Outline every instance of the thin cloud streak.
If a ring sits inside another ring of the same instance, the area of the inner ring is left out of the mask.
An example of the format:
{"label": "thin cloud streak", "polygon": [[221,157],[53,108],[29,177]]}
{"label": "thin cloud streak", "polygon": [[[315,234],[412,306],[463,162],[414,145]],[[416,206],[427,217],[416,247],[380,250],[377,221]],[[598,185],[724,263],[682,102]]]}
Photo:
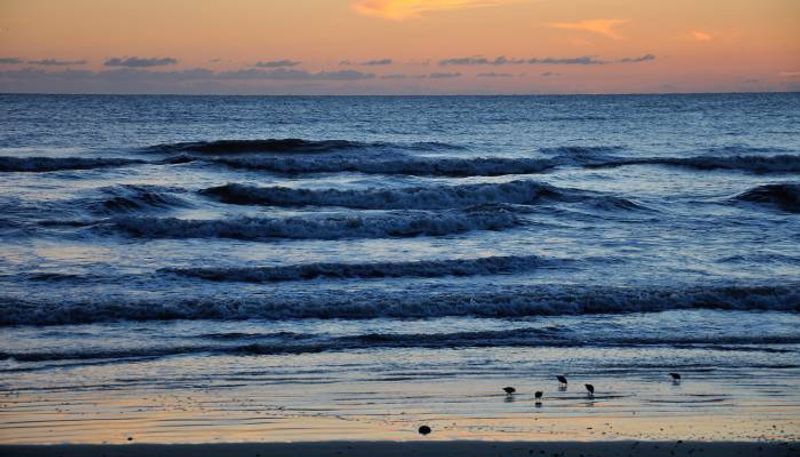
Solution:
{"label": "thin cloud streak", "polygon": [[427,13],[460,9],[496,6],[515,2],[519,0],[351,0],[351,9],[360,14],[395,21],[401,21],[416,18]]}
{"label": "thin cloud streak", "polygon": [[477,74],[477,77],[484,78],[507,78],[514,77],[515,75],[508,73],[487,72],[489,73],[481,73]]}
{"label": "thin cloud streak", "polygon": [[709,34],[705,32],[699,31],[692,31],[690,35],[694,40],[699,41],[709,41],[713,39],[712,35]]}
{"label": "thin cloud streak", "polygon": [[393,64],[393,59],[387,58],[377,59],[364,61],[360,62],[356,62],[348,60],[343,60],[339,62],[339,65],[346,66],[354,65],[363,66],[384,66]]}
{"label": "thin cloud streak", "polygon": [[444,66],[483,66],[487,65],[492,66],[515,65],[603,65],[615,63],[637,63],[655,60],[656,56],[652,54],[647,54],[637,57],[627,57],[616,60],[602,60],[592,56],[584,56],[565,58],[530,58],[526,59],[512,58],[508,58],[501,56],[491,59],[480,56],[467,57],[443,59],[439,61],[439,65]]}
{"label": "thin cloud streak", "polygon": [[461,73],[453,72],[435,72],[428,75],[428,77],[432,79],[439,79],[456,78],[461,76]]}
{"label": "thin cloud streak", "polygon": [[350,70],[344,71],[334,71],[308,72],[304,70],[280,69],[271,70],[247,69],[218,72],[205,68],[199,68],[175,71],[153,71],[145,69],[131,68],[124,68],[101,71],[77,70],[65,70],[49,72],[39,69],[26,69],[0,72],[0,78],[17,79],[31,79],[35,78],[51,80],[62,79],[88,79],[110,81],[121,81],[132,82],[139,81],[150,82],[154,81],[173,82],[239,80],[324,81],[349,81],[373,79],[375,75],[371,73],[364,73]]}
{"label": "thin cloud streak", "polygon": [[111,67],[143,68],[163,66],[174,65],[180,62],[176,59],[170,57],[160,58],[123,57],[125,58],[109,58],[104,62],[104,66]]}
{"label": "thin cloud streak", "polygon": [[294,61],[286,59],[280,59],[282,60],[262,61],[258,62],[253,66],[261,68],[278,68],[293,67],[303,63],[299,61]]}
{"label": "thin cloud streak", "polygon": [[646,54],[639,57],[628,57],[620,59],[616,62],[623,63],[637,63],[651,61],[656,59],[656,56],[652,54]]}
{"label": "thin cloud streak", "polygon": [[627,23],[629,21],[622,19],[596,19],[594,20],[586,20],[574,22],[560,22],[547,24],[551,27],[561,29],[582,31],[602,35],[613,39],[620,40],[624,37],[616,31],[615,28],[620,25]]}
{"label": "thin cloud streak", "polygon": [[215,77],[219,79],[262,80],[314,81],[349,81],[371,79],[375,78],[374,74],[361,72],[352,70],[309,72],[304,70],[279,68],[272,70],[248,69],[216,73]]}
{"label": "thin cloud streak", "polygon": [[49,59],[33,60],[27,61],[27,64],[33,65],[44,66],[68,66],[83,65],[87,64],[87,60],[62,60],[50,58]]}

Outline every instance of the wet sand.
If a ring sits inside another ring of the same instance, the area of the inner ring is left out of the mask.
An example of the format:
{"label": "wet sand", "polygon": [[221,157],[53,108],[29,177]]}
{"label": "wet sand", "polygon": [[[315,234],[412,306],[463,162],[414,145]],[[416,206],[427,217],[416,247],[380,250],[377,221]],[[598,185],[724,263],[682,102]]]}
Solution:
{"label": "wet sand", "polygon": [[69,445],[47,446],[0,446],[0,454],[9,457],[43,457],[50,456],[73,457],[137,457],[141,456],[202,457],[220,456],[235,457],[292,457],[296,456],[313,457],[339,456],[370,457],[378,455],[386,457],[419,457],[455,455],[464,457],[507,456],[557,456],[562,457],[661,456],[746,457],[754,456],[789,457],[800,454],[800,443],[696,442],[672,441],[654,442],[623,441],[611,442],[498,442],[476,441],[402,442],[339,442],[244,444],[164,445]]}
{"label": "wet sand", "polygon": [[[655,370],[646,364],[668,356],[695,357],[696,350],[646,351],[619,368],[629,349],[539,349],[533,354],[527,349],[500,348],[492,349],[326,353],[276,357],[175,357],[121,364],[84,364],[59,369],[8,371],[5,390],[0,389],[0,445],[125,445],[165,445],[315,443],[359,442],[411,443],[423,439],[416,431],[423,423],[434,429],[424,442],[538,443],[547,446],[553,443],[647,442],[752,443],[770,447],[779,442],[800,443],[800,399],[797,368],[740,368],[684,371],[683,383],[671,383],[664,369]],[[578,355],[586,359],[586,370],[571,370],[569,389],[560,390],[547,360],[568,361],[576,368]],[[733,362],[743,353],[727,351],[717,356]],[[589,397],[582,383],[590,380],[596,387],[595,397]],[[517,387],[517,394],[508,399],[501,388],[508,385]],[[780,363],[784,353],[770,354],[770,364]],[[540,405],[535,404],[534,391],[545,391]],[[485,365],[489,355],[505,362]],[[716,353],[703,350],[707,359]],[[468,372],[452,371],[453,366]]]}

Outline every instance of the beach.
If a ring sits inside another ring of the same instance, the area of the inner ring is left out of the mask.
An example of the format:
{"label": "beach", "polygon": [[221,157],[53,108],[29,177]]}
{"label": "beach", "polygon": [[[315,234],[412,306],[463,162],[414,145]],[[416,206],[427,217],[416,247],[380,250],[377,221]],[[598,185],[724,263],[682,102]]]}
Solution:
{"label": "beach", "polygon": [[113,457],[142,456],[196,456],[200,457],[221,456],[241,457],[248,456],[272,456],[277,457],[302,455],[312,457],[339,456],[343,455],[356,457],[378,455],[390,457],[397,456],[427,457],[453,455],[469,457],[496,456],[523,456],[540,455],[566,457],[607,457],[623,455],[632,456],[679,456],[702,455],[708,457],[742,457],[753,456],[792,457],[800,450],[796,443],[679,442],[559,442],[553,443],[521,442],[454,441],[450,442],[325,442],[293,444],[231,444],[199,445],[133,445],[125,446],[99,445],[39,447],[35,446],[5,446],[0,448],[8,456],[18,457],[61,456],[65,457],[82,456],[90,457],[101,456]]}

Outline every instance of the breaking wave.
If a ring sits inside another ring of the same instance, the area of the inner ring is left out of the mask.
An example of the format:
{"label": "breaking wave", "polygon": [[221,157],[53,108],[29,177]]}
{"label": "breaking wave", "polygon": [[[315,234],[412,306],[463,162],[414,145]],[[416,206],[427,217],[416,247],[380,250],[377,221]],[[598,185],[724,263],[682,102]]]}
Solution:
{"label": "breaking wave", "polygon": [[702,170],[733,170],[764,174],[773,173],[795,173],[800,172],[800,156],[787,154],[771,156],[756,156],[752,155],[720,156],[670,157],[618,159],[585,164],[587,167],[594,168],[615,167],[629,165],[657,165],[674,166]]}
{"label": "breaking wave", "polygon": [[372,158],[347,155],[336,155],[313,157],[258,157],[212,158],[213,162],[230,167],[286,174],[355,172],[369,174],[381,174],[458,177],[477,176],[492,176],[539,173],[563,164],[564,160],[528,158],[502,158],[414,157],[401,154],[392,158],[382,157]]}
{"label": "breaking wave", "polygon": [[156,161],[137,159],[106,157],[18,157],[0,156],[0,172],[44,172],[78,170],[85,170],[103,168],[122,167],[132,165],[164,165],[188,163],[195,159],[182,155]]}
{"label": "breaking wave", "polygon": [[323,334],[300,334],[289,332],[262,334],[225,333],[198,335],[201,344],[168,346],[149,346],[126,349],[90,349],[39,351],[0,353],[0,360],[12,359],[18,362],[38,362],[108,360],[120,361],[135,359],[145,359],[192,354],[238,355],[246,356],[315,353],[329,351],[348,351],[368,349],[420,348],[439,349],[497,347],[578,347],[590,345],[594,347],[607,347],[622,346],[627,347],[656,346],[703,347],[725,345],[731,350],[749,344],[745,349],[753,350],[752,345],[776,345],[800,343],[800,337],[792,335],[684,337],[672,335],[661,335],[648,338],[628,337],[611,333],[597,335],[589,341],[585,340],[585,335],[575,333],[563,326],[552,325],[545,327],[526,327],[504,330],[469,331],[446,333],[369,333],[341,336],[331,336]]}
{"label": "breaking wave", "polygon": [[484,183],[461,185],[446,185],[392,189],[388,188],[372,188],[361,190],[345,190],[329,189],[319,190],[278,187],[255,187],[237,184],[232,184],[206,189],[203,193],[214,197],[226,203],[245,204],[257,204],[273,206],[336,206],[363,209],[441,209],[500,203],[515,204],[533,204],[545,199],[565,196],[567,191],[537,182],[520,180],[506,183]]}
{"label": "breaking wave", "polygon": [[734,197],[736,201],[753,203],[775,207],[781,210],[794,213],[800,213],[800,184],[788,183],[772,184],[759,186],[751,189]]}
{"label": "breaking wave", "polygon": [[173,189],[165,188],[157,186],[137,185],[120,185],[99,189],[105,194],[111,195],[110,197],[97,204],[93,205],[95,210],[102,213],[123,213],[155,209],[167,209],[175,207],[184,207],[189,205],[184,200],[170,193]]}
{"label": "breaking wave", "polygon": [[145,149],[151,152],[174,153],[225,154],[260,153],[319,153],[366,148],[376,144],[342,140],[328,140],[316,141],[293,138],[281,139],[239,140],[225,140],[170,143],[153,146]]}
{"label": "breaking wave", "polygon": [[213,155],[259,153],[296,154],[325,153],[360,150],[369,148],[390,149],[402,149],[426,151],[441,150],[459,150],[464,148],[452,144],[437,142],[417,142],[405,144],[399,143],[375,142],[366,142],[343,140],[311,140],[295,138],[287,138],[283,139],[224,140],[171,143],[157,145],[144,149],[149,152],[172,153],[193,153]]}
{"label": "breaking wave", "polygon": [[486,206],[462,211],[447,211],[435,213],[416,211],[345,215],[301,216],[281,218],[258,218],[246,217],[235,219],[207,220],[188,220],[173,218],[135,217],[121,217],[114,220],[113,227],[134,236],[149,238],[230,238],[244,240],[305,239],[387,238],[394,237],[437,236],[461,233],[473,230],[499,230],[520,225],[521,221],[513,211],[499,206]]}
{"label": "breaking wave", "polygon": [[92,158],[70,157],[59,158],[47,157],[14,157],[2,156],[0,159],[0,172],[41,172],[94,169],[99,168],[117,167],[130,165],[147,163],[147,161],[134,159],[118,158]]}
{"label": "breaking wave", "polygon": [[130,320],[136,321],[191,319],[245,320],[250,319],[337,319],[420,318],[452,316],[507,318],[532,316],[651,312],[679,309],[708,309],[800,311],[800,283],[787,283],[780,286],[749,286],[739,285],[695,287],[628,287],[559,285],[484,286],[479,291],[472,287],[444,291],[422,288],[403,290],[361,290],[344,293],[337,289],[318,289],[283,291],[275,290],[265,295],[248,294],[237,297],[223,291],[215,295],[145,299],[93,296],[89,294],[62,296],[51,294],[41,297],[0,297],[0,325],[52,325]]}
{"label": "breaking wave", "polygon": [[256,283],[306,280],[318,278],[386,278],[409,277],[427,277],[491,275],[527,271],[535,269],[540,266],[553,264],[554,261],[531,255],[529,256],[503,256],[472,259],[434,260],[406,262],[344,263],[315,263],[300,265],[273,267],[205,268],[166,269],[165,271],[185,276],[217,281],[250,282]]}

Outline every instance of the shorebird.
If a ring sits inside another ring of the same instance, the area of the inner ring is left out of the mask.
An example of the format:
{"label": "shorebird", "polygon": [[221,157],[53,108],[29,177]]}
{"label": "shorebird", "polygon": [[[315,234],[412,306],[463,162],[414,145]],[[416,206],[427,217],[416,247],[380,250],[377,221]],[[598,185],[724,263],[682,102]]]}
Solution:
{"label": "shorebird", "polygon": [[541,391],[536,391],[534,395],[536,400],[540,400],[543,396],[543,392]]}
{"label": "shorebird", "polygon": [[567,379],[565,376],[561,375],[557,375],[556,377],[560,384],[564,386],[566,386],[568,383]]}
{"label": "shorebird", "polygon": [[592,397],[594,396],[594,392],[595,390],[593,385],[591,384],[585,384],[586,390],[587,388],[588,394],[591,398]]}
{"label": "shorebird", "polygon": [[672,379],[674,383],[679,383],[681,380],[681,374],[674,372],[669,373],[669,374]]}
{"label": "shorebird", "polygon": [[513,387],[504,387],[503,390],[509,398],[510,397],[516,392],[516,389]]}
{"label": "shorebird", "polygon": [[418,433],[424,436],[429,434],[433,431],[432,430],[429,426],[425,425],[419,426]]}

